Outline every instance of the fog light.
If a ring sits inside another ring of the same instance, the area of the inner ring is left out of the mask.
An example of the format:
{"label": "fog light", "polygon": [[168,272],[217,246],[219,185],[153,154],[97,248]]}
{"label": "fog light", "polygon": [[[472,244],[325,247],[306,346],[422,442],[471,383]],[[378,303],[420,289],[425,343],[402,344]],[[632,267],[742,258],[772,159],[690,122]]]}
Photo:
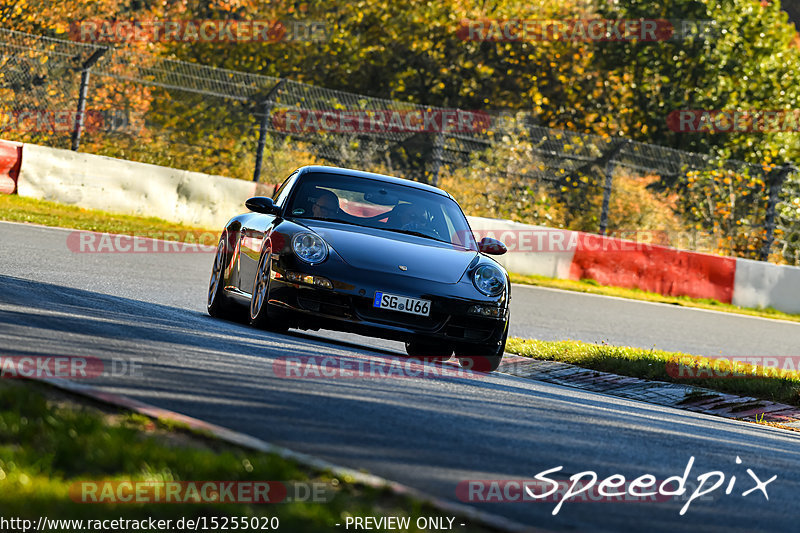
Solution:
{"label": "fog light", "polygon": [[291,282],[308,284],[328,289],[333,289],[333,285],[331,281],[325,278],[317,276],[293,272],[286,272],[285,279]]}
{"label": "fog light", "polygon": [[313,285],[320,286],[327,289],[332,289],[333,287],[332,282],[324,278],[318,277],[314,277]]}
{"label": "fog light", "polygon": [[497,307],[493,307],[474,305],[469,308],[469,313],[487,317],[498,318],[505,318],[505,309]]}

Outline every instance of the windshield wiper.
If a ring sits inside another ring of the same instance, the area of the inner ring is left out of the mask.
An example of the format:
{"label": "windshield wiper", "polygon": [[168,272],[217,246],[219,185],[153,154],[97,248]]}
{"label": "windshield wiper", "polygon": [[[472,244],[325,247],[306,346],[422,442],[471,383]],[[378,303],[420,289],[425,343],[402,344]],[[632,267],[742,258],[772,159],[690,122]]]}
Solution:
{"label": "windshield wiper", "polygon": [[388,231],[417,236],[448,244],[453,244],[448,241],[438,238],[432,236],[418,231],[412,230],[407,230],[388,228],[380,228]]}
{"label": "windshield wiper", "polygon": [[326,221],[347,224],[362,227],[361,225],[356,223],[344,220],[339,218],[321,217],[296,217],[302,220],[313,221]]}

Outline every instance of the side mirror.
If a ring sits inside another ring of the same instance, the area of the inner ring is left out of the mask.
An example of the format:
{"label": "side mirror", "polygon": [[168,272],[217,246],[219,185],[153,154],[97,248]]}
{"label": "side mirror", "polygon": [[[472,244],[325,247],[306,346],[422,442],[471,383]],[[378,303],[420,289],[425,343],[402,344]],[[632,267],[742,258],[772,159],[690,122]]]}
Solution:
{"label": "side mirror", "polygon": [[250,198],[245,202],[245,206],[251,211],[269,215],[278,215],[280,211],[280,207],[276,206],[271,198],[267,197],[256,196]]}
{"label": "side mirror", "polygon": [[486,254],[493,255],[502,255],[506,253],[507,249],[505,245],[499,240],[487,237],[484,237],[478,244],[479,251]]}

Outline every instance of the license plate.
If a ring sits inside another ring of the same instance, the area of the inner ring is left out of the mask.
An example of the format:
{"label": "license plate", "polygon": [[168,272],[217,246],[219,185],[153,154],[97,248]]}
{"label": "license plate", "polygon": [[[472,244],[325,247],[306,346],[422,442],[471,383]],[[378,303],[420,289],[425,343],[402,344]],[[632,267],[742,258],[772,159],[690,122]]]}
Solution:
{"label": "license plate", "polygon": [[429,316],[430,312],[431,301],[427,300],[412,298],[380,292],[376,292],[373,303],[373,307],[378,308],[391,310],[413,314],[421,316]]}

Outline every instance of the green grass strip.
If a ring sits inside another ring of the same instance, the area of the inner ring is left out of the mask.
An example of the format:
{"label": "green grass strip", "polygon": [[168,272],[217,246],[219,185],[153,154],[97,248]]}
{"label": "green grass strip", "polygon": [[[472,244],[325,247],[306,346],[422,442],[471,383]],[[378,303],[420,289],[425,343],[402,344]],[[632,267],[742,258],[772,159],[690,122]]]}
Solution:
{"label": "green grass strip", "polygon": [[[2,380],[0,384],[0,506],[4,516],[35,520],[44,515],[52,519],[172,519],[206,517],[278,517],[281,531],[326,532],[338,529],[334,524],[343,523],[347,517],[386,516],[410,517],[411,531],[423,531],[415,525],[417,517],[442,517],[442,513],[410,497],[396,495],[386,490],[367,487],[325,472],[318,472],[275,455],[250,451],[136,414],[98,409],[90,404],[37,384]],[[256,481],[305,482],[321,484],[331,496],[327,502],[296,501],[270,504],[218,503],[83,503],[75,484],[82,481],[131,481]],[[469,524],[466,531],[488,531]]]}
{"label": "green grass strip", "polygon": [[[172,223],[158,218],[113,214],[98,210],[86,209],[43,200],[0,194],[0,220],[31,223],[56,227],[61,227],[100,232],[147,236],[155,236],[168,232],[184,233],[188,232],[207,231],[203,229],[181,224]],[[213,228],[213,231],[219,231],[223,228]]]}

